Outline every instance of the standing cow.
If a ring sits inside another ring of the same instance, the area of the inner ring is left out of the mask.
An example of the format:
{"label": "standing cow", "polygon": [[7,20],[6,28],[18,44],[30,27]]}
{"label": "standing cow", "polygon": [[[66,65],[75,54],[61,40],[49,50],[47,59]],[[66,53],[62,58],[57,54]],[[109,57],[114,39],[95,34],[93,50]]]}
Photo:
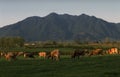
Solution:
{"label": "standing cow", "polygon": [[51,58],[53,60],[59,60],[60,58],[60,54],[59,49],[54,49],[56,50],[51,51],[49,55],[48,54],[48,58]]}

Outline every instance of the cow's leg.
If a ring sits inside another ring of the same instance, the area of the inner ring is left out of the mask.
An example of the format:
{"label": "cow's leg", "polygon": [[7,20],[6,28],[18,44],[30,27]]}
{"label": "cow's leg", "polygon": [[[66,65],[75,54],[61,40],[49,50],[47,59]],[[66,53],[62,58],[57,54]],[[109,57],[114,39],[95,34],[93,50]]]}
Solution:
{"label": "cow's leg", "polygon": [[59,56],[56,56],[56,60],[58,61],[59,60]]}
{"label": "cow's leg", "polygon": [[51,56],[51,59],[54,60],[54,56]]}

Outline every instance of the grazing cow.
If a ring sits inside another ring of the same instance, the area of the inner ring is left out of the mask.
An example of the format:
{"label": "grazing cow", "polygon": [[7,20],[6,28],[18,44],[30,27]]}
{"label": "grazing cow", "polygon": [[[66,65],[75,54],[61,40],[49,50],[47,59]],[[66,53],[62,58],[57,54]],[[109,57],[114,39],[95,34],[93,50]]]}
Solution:
{"label": "grazing cow", "polygon": [[103,55],[103,53],[102,49],[98,49],[91,51],[89,55],[89,56],[94,55]]}
{"label": "grazing cow", "polygon": [[112,48],[108,50],[107,53],[110,54],[118,54],[118,49],[116,48]]}
{"label": "grazing cow", "polygon": [[38,53],[39,57],[47,58],[46,57],[46,52],[40,52]]}
{"label": "grazing cow", "polygon": [[17,54],[18,53],[12,52],[7,52],[9,53],[5,53],[5,55],[4,55],[7,61],[8,60],[9,61],[13,59],[14,60],[16,60]]}
{"label": "grazing cow", "polygon": [[60,54],[59,49],[54,49],[56,50],[51,51],[49,55],[48,54],[48,58],[51,58],[53,60],[59,60],[60,58]]}
{"label": "grazing cow", "polygon": [[71,58],[79,57],[78,58],[81,56],[82,56],[86,55],[87,51],[82,50],[78,49],[76,49],[72,55]]}
{"label": "grazing cow", "polygon": [[18,56],[24,55],[24,52],[18,52],[17,55]]}
{"label": "grazing cow", "polygon": [[24,58],[34,58],[34,53],[30,52],[25,52],[24,54]]}

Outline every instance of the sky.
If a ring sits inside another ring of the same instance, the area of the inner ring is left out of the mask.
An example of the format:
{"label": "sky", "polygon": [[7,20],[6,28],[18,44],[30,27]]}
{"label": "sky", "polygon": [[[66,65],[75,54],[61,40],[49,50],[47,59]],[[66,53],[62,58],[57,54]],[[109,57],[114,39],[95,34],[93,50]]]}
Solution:
{"label": "sky", "polygon": [[79,15],[83,14],[83,13],[91,16],[95,16],[99,18],[103,19],[109,22],[120,23],[120,0],[0,0],[0,27],[7,26],[5,25],[13,24],[26,18],[32,16],[38,16],[43,17],[53,12],[55,12],[59,14],[66,14],[75,15]]}

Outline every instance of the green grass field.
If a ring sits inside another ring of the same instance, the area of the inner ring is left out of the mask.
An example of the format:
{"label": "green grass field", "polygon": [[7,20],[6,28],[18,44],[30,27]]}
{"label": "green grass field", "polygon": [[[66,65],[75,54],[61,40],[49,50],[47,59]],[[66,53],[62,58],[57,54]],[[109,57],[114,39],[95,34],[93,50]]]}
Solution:
{"label": "green grass field", "polygon": [[109,55],[105,56],[98,56],[86,57],[82,57],[78,59],[70,59],[70,57],[68,56],[62,56],[60,61],[55,61],[42,59],[38,58],[32,59],[25,59],[21,57],[17,58],[19,59],[15,61],[7,61],[3,58],[0,59],[0,77],[120,77],[120,56],[118,55],[114,55],[108,56]]}

